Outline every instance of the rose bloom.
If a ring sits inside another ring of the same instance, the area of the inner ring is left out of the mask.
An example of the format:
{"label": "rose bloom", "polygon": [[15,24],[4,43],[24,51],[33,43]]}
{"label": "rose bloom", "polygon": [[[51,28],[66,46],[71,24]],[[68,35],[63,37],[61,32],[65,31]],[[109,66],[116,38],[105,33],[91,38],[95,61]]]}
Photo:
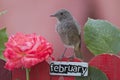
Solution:
{"label": "rose bloom", "polygon": [[6,48],[4,52],[4,56],[6,60],[5,68],[10,69],[8,70],[13,70],[15,68],[22,68],[22,67],[26,68],[30,68],[30,67],[35,65],[45,60],[51,55],[53,51],[52,46],[49,42],[47,42],[45,38],[41,36],[36,36],[36,34],[30,34],[16,33],[16,34],[9,37],[8,42],[5,43]]}

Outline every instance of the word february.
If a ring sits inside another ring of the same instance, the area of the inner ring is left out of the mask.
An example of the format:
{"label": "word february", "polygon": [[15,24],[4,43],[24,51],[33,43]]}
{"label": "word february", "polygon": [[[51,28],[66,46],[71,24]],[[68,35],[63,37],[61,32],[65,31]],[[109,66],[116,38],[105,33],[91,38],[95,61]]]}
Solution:
{"label": "word february", "polygon": [[50,75],[57,75],[70,76],[87,76],[88,74],[88,63],[82,62],[63,62],[53,61],[52,63],[51,61],[50,68]]}

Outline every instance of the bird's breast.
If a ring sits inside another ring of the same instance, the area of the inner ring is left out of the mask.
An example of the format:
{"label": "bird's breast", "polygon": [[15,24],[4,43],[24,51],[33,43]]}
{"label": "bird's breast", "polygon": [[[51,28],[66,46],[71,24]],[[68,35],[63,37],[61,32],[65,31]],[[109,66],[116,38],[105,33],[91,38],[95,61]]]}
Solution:
{"label": "bird's breast", "polygon": [[69,29],[68,25],[61,23],[63,24],[58,24],[57,27],[57,31],[62,41],[65,45],[69,45],[70,47],[71,43],[69,41],[68,35],[70,35],[68,33]]}
{"label": "bird's breast", "polygon": [[66,31],[66,26],[65,26],[62,24],[58,24],[56,30],[57,28],[57,31],[59,34],[67,32]]}

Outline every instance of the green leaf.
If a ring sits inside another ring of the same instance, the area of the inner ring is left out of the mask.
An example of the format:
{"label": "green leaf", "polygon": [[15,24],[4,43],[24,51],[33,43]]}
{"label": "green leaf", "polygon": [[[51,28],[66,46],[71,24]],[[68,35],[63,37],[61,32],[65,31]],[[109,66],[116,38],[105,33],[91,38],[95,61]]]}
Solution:
{"label": "green leaf", "polygon": [[87,46],[87,47],[90,51],[96,55],[98,54],[105,53],[113,53],[117,54],[120,50],[120,30],[117,29],[116,26],[112,25],[110,22],[103,20],[98,20],[88,19],[88,20],[85,25],[84,30],[84,36],[85,42]]}
{"label": "green leaf", "polygon": [[76,77],[76,80],[108,80],[108,79],[105,73],[104,73],[100,70],[94,67],[89,67],[88,74],[88,76],[86,77]]}
{"label": "green leaf", "polygon": [[0,59],[3,59],[4,61],[3,52],[5,48],[5,47],[4,43],[7,42],[8,38],[6,32],[6,28],[4,28],[0,30]]}

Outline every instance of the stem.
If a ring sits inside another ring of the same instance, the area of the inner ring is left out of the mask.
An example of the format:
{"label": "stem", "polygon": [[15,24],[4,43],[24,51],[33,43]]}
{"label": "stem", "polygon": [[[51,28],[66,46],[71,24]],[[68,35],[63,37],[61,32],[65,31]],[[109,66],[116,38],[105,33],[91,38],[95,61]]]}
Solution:
{"label": "stem", "polygon": [[29,80],[29,70],[30,69],[26,68],[26,80]]}

